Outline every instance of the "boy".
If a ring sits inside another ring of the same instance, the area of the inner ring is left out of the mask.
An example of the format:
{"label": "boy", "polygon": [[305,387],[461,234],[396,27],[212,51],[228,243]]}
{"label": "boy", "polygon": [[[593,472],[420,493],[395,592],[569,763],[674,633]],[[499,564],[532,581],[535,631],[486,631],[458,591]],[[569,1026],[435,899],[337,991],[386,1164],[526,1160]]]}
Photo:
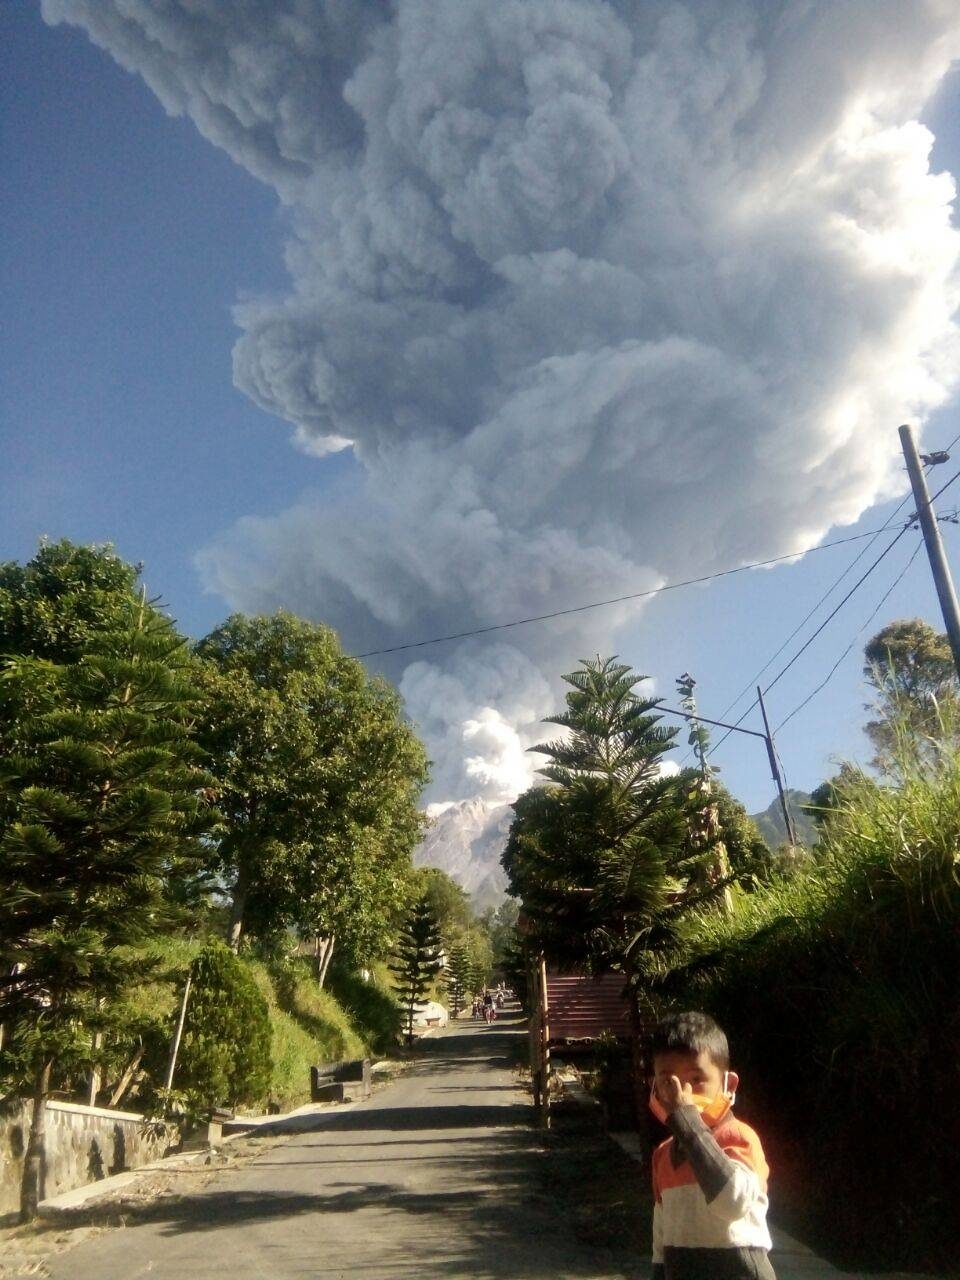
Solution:
{"label": "boy", "polygon": [[650,1109],[667,1125],[672,1135],[653,1152],[653,1280],[735,1280],[742,1277],[754,1280],[776,1280],[768,1256],[771,1243],[766,1223],[768,1170],[757,1134],[731,1114],[739,1077],[730,1070],[727,1036],[707,1014],[687,1011],[666,1017],[655,1029],[651,1045],[654,1075]]}

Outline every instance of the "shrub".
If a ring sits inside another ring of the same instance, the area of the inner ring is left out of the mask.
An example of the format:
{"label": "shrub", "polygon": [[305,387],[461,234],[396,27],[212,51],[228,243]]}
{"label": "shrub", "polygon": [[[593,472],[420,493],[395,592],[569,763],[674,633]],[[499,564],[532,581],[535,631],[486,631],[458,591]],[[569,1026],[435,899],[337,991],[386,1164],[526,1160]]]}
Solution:
{"label": "shrub", "polygon": [[960,755],[945,750],[921,767],[903,769],[897,787],[882,788],[860,774],[849,773],[835,795],[814,862],[740,900],[735,916],[704,915],[689,929],[683,962],[664,983],[676,1001],[708,1008],[727,1029],[744,1082],[743,1101],[760,1114],[769,1133],[776,1194],[785,1195],[844,1261],[856,1264],[906,1262],[934,1265],[950,1256],[953,1190],[960,1178],[960,1124],[955,1099],[955,1064],[960,1054],[960,1009],[955,995],[960,967]]}
{"label": "shrub", "polygon": [[220,942],[210,942],[197,955],[191,967],[191,989],[176,1079],[177,1089],[185,1095],[192,1107],[201,1110],[216,1104],[236,1105],[255,1101],[265,1096],[271,1077],[271,1031],[267,1004],[246,964]]}

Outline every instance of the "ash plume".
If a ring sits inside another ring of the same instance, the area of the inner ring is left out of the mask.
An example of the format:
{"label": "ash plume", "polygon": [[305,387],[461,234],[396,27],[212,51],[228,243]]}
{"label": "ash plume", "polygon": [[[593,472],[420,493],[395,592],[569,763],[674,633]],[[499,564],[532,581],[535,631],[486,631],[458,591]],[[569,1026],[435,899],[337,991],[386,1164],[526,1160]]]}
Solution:
{"label": "ash plume", "polygon": [[[929,171],[930,133],[918,120],[960,51],[960,12],[953,0],[616,0],[42,0],[47,21],[75,23],[149,85],[169,112],[189,115],[203,135],[274,190],[287,211],[290,293],[239,305],[234,381],[260,406],[293,424],[298,445],[314,455],[351,446],[361,467],[341,484],[268,519],[243,519],[199,556],[204,582],[245,611],[284,606],[335,625],[353,652],[493,624],[805,547],[893,490],[896,422],[922,419],[950,396],[957,366],[958,234],[951,223],[952,178]],[[438,763],[430,800],[510,799],[531,775],[523,750],[556,698],[546,674],[597,646],[609,650],[626,609],[429,650],[392,669]]]}

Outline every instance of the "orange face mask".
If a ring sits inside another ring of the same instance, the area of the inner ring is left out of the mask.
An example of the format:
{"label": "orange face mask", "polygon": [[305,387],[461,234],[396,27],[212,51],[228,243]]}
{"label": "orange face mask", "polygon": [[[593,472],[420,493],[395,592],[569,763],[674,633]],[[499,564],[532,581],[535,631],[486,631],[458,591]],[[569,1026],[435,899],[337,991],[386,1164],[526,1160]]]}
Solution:
{"label": "orange face mask", "polygon": [[[725,1072],[722,1090],[713,1100],[694,1093],[688,1101],[696,1106],[705,1124],[713,1129],[728,1115],[734,1104],[736,1095],[728,1090],[728,1073]],[[649,1103],[650,1110],[661,1123],[666,1123],[668,1114],[652,1088]]]}

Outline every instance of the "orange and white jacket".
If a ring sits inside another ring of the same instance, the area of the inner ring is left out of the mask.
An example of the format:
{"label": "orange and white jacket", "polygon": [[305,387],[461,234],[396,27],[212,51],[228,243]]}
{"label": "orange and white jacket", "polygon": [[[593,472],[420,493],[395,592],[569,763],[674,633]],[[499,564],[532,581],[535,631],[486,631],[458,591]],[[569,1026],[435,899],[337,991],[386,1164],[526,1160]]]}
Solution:
{"label": "orange and white jacket", "polygon": [[705,1278],[775,1280],[767,1254],[772,1244],[766,1222],[768,1169],[757,1133],[729,1113],[714,1130],[708,1127],[694,1105],[678,1107],[667,1120],[672,1135],[655,1150],[653,1158],[653,1189],[654,1193],[653,1246],[654,1280],[699,1280]]}

